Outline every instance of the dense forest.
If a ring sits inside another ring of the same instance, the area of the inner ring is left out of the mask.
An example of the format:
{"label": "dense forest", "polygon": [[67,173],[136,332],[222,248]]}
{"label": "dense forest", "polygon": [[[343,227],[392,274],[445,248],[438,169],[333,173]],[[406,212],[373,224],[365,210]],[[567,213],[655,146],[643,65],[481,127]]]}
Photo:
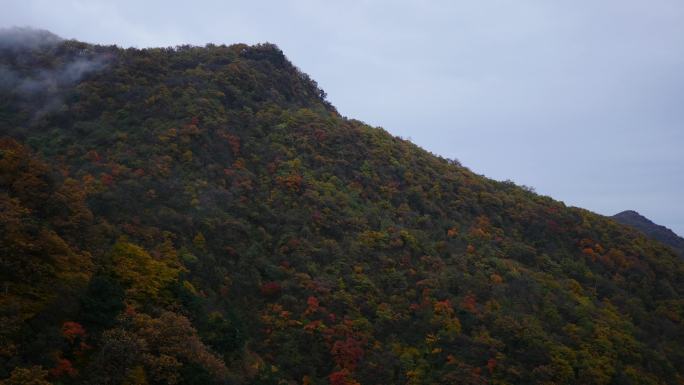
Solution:
{"label": "dense forest", "polygon": [[340,115],[314,81],[291,64],[277,47],[271,44],[139,49],[92,45],[37,32],[25,39],[17,31],[0,42],[0,384],[336,384],[684,384],[684,263],[672,250],[609,218],[553,200],[510,182],[497,182],[475,174],[455,161],[436,156],[386,131]]}

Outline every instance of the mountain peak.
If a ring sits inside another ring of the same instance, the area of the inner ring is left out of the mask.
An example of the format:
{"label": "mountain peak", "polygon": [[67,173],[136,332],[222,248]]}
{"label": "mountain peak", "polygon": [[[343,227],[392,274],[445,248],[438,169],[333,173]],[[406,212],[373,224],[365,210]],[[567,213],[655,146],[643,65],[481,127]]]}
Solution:
{"label": "mountain peak", "polygon": [[655,223],[635,210],[626,210],[614,215],[613,218],[621,218],[627,220],[632,220],[644,222],[644,223],[655,224]]}
{"label": "mountain peak", "polygon": [[673,248],[680,256],[684,257],[684,239],[668,228],[664,226],[655,223],[646,217],[633,210],[626,210],[611,217],[618,222],[636,229],[649,237],[669,246]]}

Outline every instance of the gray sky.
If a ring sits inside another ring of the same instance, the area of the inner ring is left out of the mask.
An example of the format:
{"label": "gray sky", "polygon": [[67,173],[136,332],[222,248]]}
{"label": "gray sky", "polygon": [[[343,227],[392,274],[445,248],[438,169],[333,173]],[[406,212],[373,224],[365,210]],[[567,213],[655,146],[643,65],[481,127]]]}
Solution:
{"label": "gray sky", "polygon": [[422,0],[330,1],[298,0],[247,1],[1,0],[0,26],[28,26],[47,29],[63,37],[98,43],[143,47],[183,44],[272,42],[278,44],[295,65],[315,78],[341,113],[384,128],[444,157],[456,158],[477,173],[534,187],[539,193],[607,215],[631,208],[684,236],[684,72],[684,2],[680,0]]}

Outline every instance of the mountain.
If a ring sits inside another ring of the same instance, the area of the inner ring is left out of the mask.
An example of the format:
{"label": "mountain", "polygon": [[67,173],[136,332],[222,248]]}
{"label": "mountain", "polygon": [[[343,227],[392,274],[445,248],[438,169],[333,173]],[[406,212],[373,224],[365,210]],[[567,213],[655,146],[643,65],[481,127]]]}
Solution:
{"label": "mountain", "polygon": [[635,211],[626,210],[611,217],[618,222],[636,229],[640,231],[649,237],[665,244],[673,248],[680,256],[684,257],[684,239],[679,236],[671,230],[666,227],[653,223],[652,221]]}
{"label": "mountain", "polygon": [[684,262],[670,249],[601,215],[571,207],[512,183],[492,181],[381,129],[341,116],[325,98],[325,93],[273,44],[134,49],[55,39],[40,44],[20,45],[0,43],[0,322],[0,379],[9,384],[681,384],[684,378]]}

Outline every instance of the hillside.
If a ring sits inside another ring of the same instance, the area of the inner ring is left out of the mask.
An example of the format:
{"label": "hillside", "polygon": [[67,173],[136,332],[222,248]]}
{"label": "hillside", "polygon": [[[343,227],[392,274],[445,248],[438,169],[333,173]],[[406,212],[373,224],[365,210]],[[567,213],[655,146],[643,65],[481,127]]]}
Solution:
{"label": "hillside", "polygon": [[0,293],[0,377],[4,384],[231,384],[679,384],[684,380],[684,262],[669,249],[600,215],[566,205],[509,183],[496,182],[477,175],[455,161],[440,158],[383,130],[340,116],[314,81],[294,67],[277,47],[271,44],[139,49],[99,46],[51,38],[34,45],[5,37],[0,49],[0,255],[2,286]]}
{"label": "hillside", "polygon": [[679,236],[671,230],[661,225],[656,224],[647,218],[632,210],[627,210],[610,217],[612,218],[620,223],[634,228],[640,231],[649,237],[673,248],[680,256],[684,257],[684,239]]}

